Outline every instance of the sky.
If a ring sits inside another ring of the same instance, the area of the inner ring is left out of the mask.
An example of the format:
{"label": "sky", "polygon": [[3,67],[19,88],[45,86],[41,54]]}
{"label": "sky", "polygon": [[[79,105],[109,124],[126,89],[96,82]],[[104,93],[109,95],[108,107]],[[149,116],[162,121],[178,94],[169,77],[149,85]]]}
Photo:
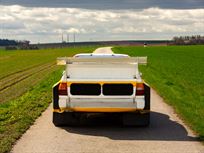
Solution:
{"label": "sky", "polygon": [[160,40],[158,39],[166,40],[166,39],[170,40],[173,36],[194,35],[204,35],[204,0],[122,0],[103,0],[99,1],[93,0],[37,0],[33,1],[29,0],[0,0],[0,38],[4,38],[20,40],[29,40],[33,43],[41,43],[62,42],[62,33],[65,41],[69,38],[69,42],[73,42],[75,33],[75,41],[96,41],[119,40]]}

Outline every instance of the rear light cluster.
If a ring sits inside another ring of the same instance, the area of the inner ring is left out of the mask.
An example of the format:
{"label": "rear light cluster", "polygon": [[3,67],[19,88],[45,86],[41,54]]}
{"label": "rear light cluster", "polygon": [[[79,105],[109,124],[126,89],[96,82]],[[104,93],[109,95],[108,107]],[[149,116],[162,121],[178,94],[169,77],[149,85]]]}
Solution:
{"label": "rear light cluster", "polygon": [[58,93],[60,95],[67,95],[68,94],[67,89],[67,83],[66,82],[62,82],[59,84]]}
{"label": "rear light cluster", "polygon": [[136,96],[144,95],[144,84],[142,83],[137,83],[136,86]]}

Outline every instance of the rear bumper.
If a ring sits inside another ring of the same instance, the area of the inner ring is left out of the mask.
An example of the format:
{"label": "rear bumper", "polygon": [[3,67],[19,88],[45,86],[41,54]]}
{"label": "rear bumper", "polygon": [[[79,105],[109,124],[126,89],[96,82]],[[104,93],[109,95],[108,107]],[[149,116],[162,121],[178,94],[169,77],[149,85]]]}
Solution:
{"label": "rear bumper", "polygon": [[150,89],[148,85],[145,85],[145,96],[140,96],[128,98],[101,98],[76,98],[64,96],[59,96],[57,91],[58,85],[57,83],[53,88],[53,111],[56,112],[60,113],[65,112],[136,112],[138,111],[142,113],[150,112]]}
{"label": "rear bumper", "polygon": [[144,96],[139,97],[135,99],[131,98],[69,98],[65,96],[59,96],[59,109],[54,109],[55,112],[133,112],[137,111],[142,110],[144,109],[145,103]]}

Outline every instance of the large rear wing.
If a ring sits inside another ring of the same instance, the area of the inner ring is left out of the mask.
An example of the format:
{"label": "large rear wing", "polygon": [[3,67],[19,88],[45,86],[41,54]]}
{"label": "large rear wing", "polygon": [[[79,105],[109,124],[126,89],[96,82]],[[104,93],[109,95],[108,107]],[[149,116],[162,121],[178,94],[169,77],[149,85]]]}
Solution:
{"label": "large rear wing", "polygon": [[57,65],[63,65],[77,63],[102,63],[107,64],[105,63],[117,64],[121,63],[128,64],[141,64],[146,65],[147,63],[147,57],[121,57],[109,58],[99,57],[95,58],[91,57],[84,58],[68,57],[61,57],[57,58]]}

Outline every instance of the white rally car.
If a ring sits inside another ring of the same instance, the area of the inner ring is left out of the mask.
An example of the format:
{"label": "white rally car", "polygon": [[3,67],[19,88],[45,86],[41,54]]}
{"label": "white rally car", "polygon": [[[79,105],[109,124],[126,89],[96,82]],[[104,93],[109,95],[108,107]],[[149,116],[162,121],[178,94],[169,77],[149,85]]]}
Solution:
{"label": "white rally car", "polygon": [[53,122],[56,126],[65,125],[75,125],[80,123],[80,116],[85,114],[98,113],[114,113],[122,116],[123,125],[140,125],[144,126],[149,125],[150,119],[150,87],[142,80],[141,75],[138,69],[138,64],[147,64],[147,57],[130,57],[124,54],[93,54],[87,53],[85,54],[78,54],[73,57],[66,57],[58,58],[57,61],[58,65],[66,65],[66,68],[60,81],[53,86]]}

